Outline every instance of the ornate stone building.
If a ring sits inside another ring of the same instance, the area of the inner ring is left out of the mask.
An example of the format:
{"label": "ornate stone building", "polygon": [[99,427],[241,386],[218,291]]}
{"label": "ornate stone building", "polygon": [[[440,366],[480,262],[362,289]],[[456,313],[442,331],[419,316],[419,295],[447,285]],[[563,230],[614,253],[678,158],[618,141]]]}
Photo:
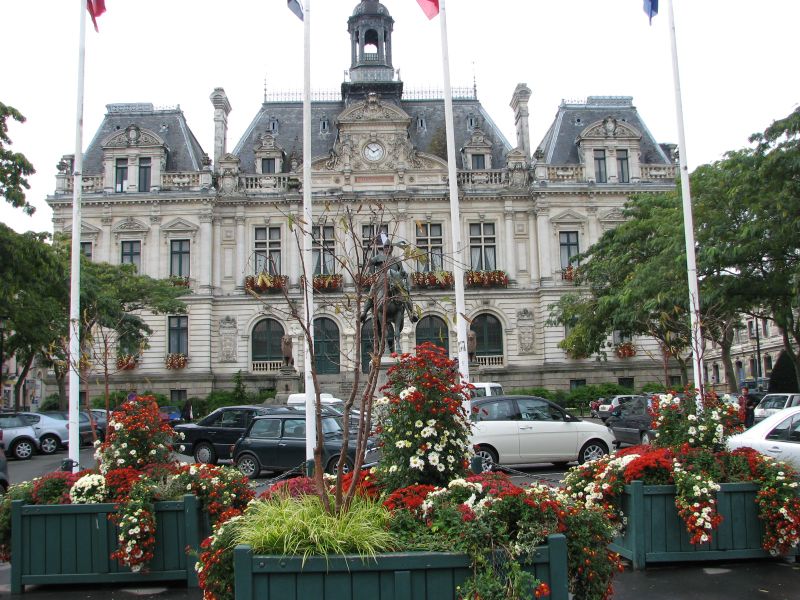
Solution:
{"label": "ornate stone building", "polygon": [[[461,223],[450,222],[443,98],[406,92],[392,64],[393,18],[376,0],[362,0],[348,19],[351,48],[349,75],[337,95],[316,95],[312,105],[315,274],[331,284],[327,294],[318,294],[316,333],[318,364],[326,391],[345,392],[355,364],[353,316],[331,307],[354,289],[355,281],[339,266],[360,242],[365,249],[380,230],[420,252],[405,263],[415,283],[411,294],[423,318],[403,331],[405,349],[424,339],[442,343],[455,354],[454,303],[447,272],[452,271],[451,228],[460,227],[467,273],[466,305],[476,339],[479,365],[472,379],[499,381],[511,389],[524,386],[567,388],[585,383],[663,381],[662,359],[653,341],[609,339],[609,361],[572,360],[557,346],[564,336],[563,327],[548,325],[549,305],[572,290],[573,257],[622,220],[621,208],[630,194],[673,189],[675,172],[671,148],[655,142],[629,97],[590,97],[586,102],[561,104],[549,129],[535,150],[530,146],[529,115],[530,88],[519,83],[510,95],[517,140],[510,144],[481,105],[474,89],[453,91]],[[192,133],[180,109],[155,109],[151,104],[112,104],[87,150],[84,165],[82,248],[94,261],[134,262],[142,273],[188,285],[188,315],[147,316],[154,333],[135,366],[114,375],[114,385],[172,393],[176,400],[232,385],[232,376],[241,370],[250,388],[272,388],[280,383],[281,337],[292,335],[295,366],[302,373],[302,339],[282,293],[255,298],[247,289],[277,281],[286,285],[289,302],[300,301],[302,264],[292,217],[302,213],[302,99],[268,97],[232,150],[228,149],[227,117],[232,106],[222,88],[211,93],[215,130],[212,161]],[[71,231],[71,156],[65,156],[50,203],[56,232]],[[341,215],[348,214],[356,237],[343,242]],[[173,354],[186,354],[185,363],[166,364]]]}

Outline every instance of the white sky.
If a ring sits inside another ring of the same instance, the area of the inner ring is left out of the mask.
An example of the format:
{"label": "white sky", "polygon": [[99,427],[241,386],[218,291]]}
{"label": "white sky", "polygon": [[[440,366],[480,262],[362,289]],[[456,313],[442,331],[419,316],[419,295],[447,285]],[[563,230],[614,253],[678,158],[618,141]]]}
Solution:
{"label": "white sky", "polygon": [[[640,0],[447,0],[452,86],[471,86],[475,74],[479,99],[511,143],[515,143],[513,114],[508,104],[516,84],[524,81],[531,89],[531,143],[535,148],[551,122],[562,99],[583,99],[590,95],[629,95],[658,142],[678,142],[668,28],[668,0],[661,0],[661,12],[649,27]],[[84,150],[97,130],[108,103],[149,102],[159,106],[180,106],[205,151],[213,156],[213,109],[208,97],[215,87],[224,87],[230,100],[228,150],[234,147],[261,106],[265,76],[269,90],[301,90],[303,25],[280,0],[106,0],[107,11],[98,21],[99,35],[87,21]],[[796,70],[800,2],[796,0],[674,0],[689,168],[719,159],[724,152],[746,146],[748,136],[791,112],[800,100],[800,82]],[[75,152],[79,0],[0,1],[2,73],[0,100],[26,115],[26,124],[9,124],[13,150],[25,154],[37,170],[27,197],[38,209],[32,218],[0,200],[0,219],[16,230],[52,231],[51,212],[44,199],[55,189],[56,164],[62,155]],[[428,22],[414,0],[382,0],[394,19],[393,61],[408,89],[442,88],[441,50],[438,19]],[[358,0],[312,0],[312,88],[338,90],[350,60],[347,20]]]}

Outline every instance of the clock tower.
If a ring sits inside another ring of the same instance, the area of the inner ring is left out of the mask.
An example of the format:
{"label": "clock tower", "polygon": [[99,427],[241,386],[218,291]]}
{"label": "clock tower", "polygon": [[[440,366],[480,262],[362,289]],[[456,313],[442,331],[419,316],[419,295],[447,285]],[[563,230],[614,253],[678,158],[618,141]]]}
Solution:
{"label": "clock tower", "polygon": [[385,6],[376,0],[362,0],[356,7],[348,22],[348,30],[351,40],[351,65],[349,71],[349,81],[342,83],[342,95],[346,105],[365,100],[369,93],[376,93],[384,100],[390,100],[399,104],[401,98],[403,85],[401,81],[395,79],[395,73],[392,63],[392,43],[391,39],[394,21]]}

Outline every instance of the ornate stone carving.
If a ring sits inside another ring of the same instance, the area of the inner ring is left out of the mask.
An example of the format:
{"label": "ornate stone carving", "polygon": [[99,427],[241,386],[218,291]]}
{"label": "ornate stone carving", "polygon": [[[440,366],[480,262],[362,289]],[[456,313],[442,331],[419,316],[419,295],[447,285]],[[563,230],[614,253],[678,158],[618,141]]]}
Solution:
{"label": "ornate stone carving", "polygon": [[237,358],[236,337],[237,327],[237,323],[235,318],[229,315],[221,319],[219,327],[220,331],[220,353],[219,358],[220,362],[236,362]]}
{"label": "ornate stone carving", "polygon": [[107,139],[103,145],[104,148],[115,147],[155,146],[164,144],[163,140],[153,132],[145,129],[143,129],[133,124],[128,126],[125,130],[117,132]]}
{"label": "ornate stone carving", "polygon": [[535,346],[534,343],[535,339],[534,332],[534,315],[529,309],[525,308],[517,312],[517,317],[518,341],[520,354],[533,354]]}

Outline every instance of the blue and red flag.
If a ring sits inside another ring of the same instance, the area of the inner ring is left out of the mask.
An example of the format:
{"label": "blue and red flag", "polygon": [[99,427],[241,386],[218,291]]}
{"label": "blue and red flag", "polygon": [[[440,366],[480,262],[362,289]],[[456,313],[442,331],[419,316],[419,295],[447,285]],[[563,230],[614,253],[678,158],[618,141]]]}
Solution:
{"label": "blue and red flag", "polygon": [[417,0],[418,3],[427,17],[431,19],[439,14],[439,0]]}
{"label": "blue and red flag", "polygon": [[650,23],[652,23],[652,18],[657,15],[658,11],[658,0],[644,0],[644,4],[643,7],[646,14],[648,15]]}
{"label": "blue and red flag", "polygon": [[87,0],[87,9],[91,17],[95,30],[99,32],[98,26],[97,25],[96,18],[103,14],[106,10],[105,5],[105,0]]}
{"label": "blue and red flag", "polygon": [[301,21],[304,20],[304,10],[300,0],[287,0],[288,7]]}

